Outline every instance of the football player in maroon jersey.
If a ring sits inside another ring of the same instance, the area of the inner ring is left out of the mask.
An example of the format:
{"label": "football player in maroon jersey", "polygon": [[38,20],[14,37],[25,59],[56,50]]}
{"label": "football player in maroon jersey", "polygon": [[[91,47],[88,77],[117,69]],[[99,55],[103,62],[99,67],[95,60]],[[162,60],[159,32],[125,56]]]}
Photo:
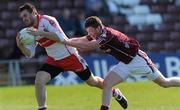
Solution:
{"label": "football player in maroon jersey", "polygon": [[[166,88],[169,87],[175,87],[180,86],[180,78],[178,77],[165,78],[162,74],[152,62],[150,58],[148,57],[146,53],[141,50],[140,51],[140,46],[137,40],[131,38],[122,33],[121,32],[114,29],[113,28],[104,26],[101,20],[96,16],[90,16],[92,17],[88,17],[85,21],[85,30],[87,31],[88,35],[78,38],[65,39],[64,43],[77,48],[84,50],[99,48],[106,53],[111,55],[116,58],[119,62],[119,63],[112,68],[108,73],[104,81],[104,85],[102,97],[102,102],[101,109],[99,110],[109,110],[110,98],[111,100],[112,93],[111,91],[112,87],[124,81],[128,78],[129,75],[141,74],[146,76],[151,80],[161,86]],[[127,100],[120,97],[119,96],[119,100],[124,99],[122,100]]]}

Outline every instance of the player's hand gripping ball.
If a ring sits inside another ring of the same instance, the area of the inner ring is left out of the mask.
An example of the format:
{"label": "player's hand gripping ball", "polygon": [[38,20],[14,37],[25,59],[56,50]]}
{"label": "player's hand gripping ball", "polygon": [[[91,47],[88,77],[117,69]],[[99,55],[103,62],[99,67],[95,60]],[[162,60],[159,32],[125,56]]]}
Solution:
{"label": "player's hand gripping ball", "polygon": [[20,38],[22,38],[22,43],[25,45],[30,45],[35,43],[35,36],[32,35],[27,32],[29,31],[28,28],[24,28],[19,32],[20,34]]}

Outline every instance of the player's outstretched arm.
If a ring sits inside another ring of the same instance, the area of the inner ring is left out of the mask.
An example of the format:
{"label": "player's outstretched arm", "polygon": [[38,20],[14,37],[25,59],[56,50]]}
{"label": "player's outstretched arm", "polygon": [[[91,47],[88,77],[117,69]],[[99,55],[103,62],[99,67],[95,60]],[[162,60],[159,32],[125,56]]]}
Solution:
{"label": "player's outstretched arm", "polygon": [[98,47],[98,43],[97,45],[96,40],[91,40],[90,42],[87,38],[87,36],[83,36],[83,37],[74,38],[66,39],[65,38],[64,43],[70,46],[80,49],[82,51],[87,51],[95,49]]}

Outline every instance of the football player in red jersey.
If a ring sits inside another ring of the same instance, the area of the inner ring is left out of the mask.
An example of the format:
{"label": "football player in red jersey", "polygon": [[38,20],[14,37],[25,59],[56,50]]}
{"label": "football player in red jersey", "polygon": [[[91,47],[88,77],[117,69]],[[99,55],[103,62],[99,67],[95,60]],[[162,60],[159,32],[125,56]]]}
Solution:
{"label": "football player in red jersey", "polygon": [[[95,16],[90,16],[92,17],[88,17],[85,21],[85,29],[89,35],[78,38],[66,39],[64,43],[75,47],[80,49],[85,50],[96,48],[100,48],[102,50],[106,53],[111,55],[116,58],[120,62],[112,68],[107,75],[104,81],[104,84],[102,96],[102,104],[100,110],[109,110],[110,98],[111,100],[112,93],[111,91],[112,87],[124,81],[128,78],[129,75],[137,74],[141,74],[146,76],[151,80],[161,86],[166,88],[169,87],[175,87],[180,86],[180,78],[178,77],[165,78],[162,74],[152,62],[150,58],[148,57],[146,53],[139,49],[140,46],[137,40],[130,38],[124,34],[110,27],[108,27],[104,26],[102,22],[99,18]],[[119,97],[116,99],[123,100],[127,100],[122,97],[117,96]]]}
{"label": "football player in red jersey", "polygon": [[[67,39],[66,35],[65,35],[57,21],[54,17],[46,15],[39,15],[34,5],[27,3],[25,3],[25,4],[19,7],[19,13],[21,18],[26,26],[31,28],[29,33],[35,36],[36,40],[36,43],[31,45],[24,45],[21,38],[20,39],[19,34],[18,34],[16,38],[17,45],[22,52],[25,56],[30,58],[34,56],[35,52],[35,49],[37,45],[38,44],[46,50],[47,54],[47,59],[44,63],[43,65],[38,71],[36,75],[35,81],[35,85],[36,97],[38,104],[38,110],[47,110],[46,103],[46,88],[45,86],[48,81],[56,76],[60,73],[64,71],[72,71],[75,73],[84,81],[89,85],[95,87],[97,87],[101,89],[103,88],[103,79],[97,76],[94,76],[88,66],[86,62],[79,54],[76,48],[71,47],[61,43],[64,39]],[[113,89],[112,91],[115,96],[119,96],[119,93],[113,91],[118,91],[118,89]]]}

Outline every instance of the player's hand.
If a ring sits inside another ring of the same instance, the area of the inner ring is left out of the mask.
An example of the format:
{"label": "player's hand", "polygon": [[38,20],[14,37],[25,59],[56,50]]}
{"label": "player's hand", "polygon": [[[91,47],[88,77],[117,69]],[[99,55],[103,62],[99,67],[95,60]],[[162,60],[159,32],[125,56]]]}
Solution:
{"label": "player's hand", "polygon": [[34,28],[28,28],[27,31],[28,29],[28,33],[36,37],[36,36],[40,36],[40,32],[39,32]]}
{"label": "player's hand", "polygon": [[65,37],[64,40],[61,41],[61,43],[66,44],[70,44],[71,43],[70,39]]}
{"label": "player's hand", "polygon": [[106,48],[106,47],[102,45],[98,46],[103,50],[104,53],[110,53],[111,51],[111,49],[110,48]]}
{"label": "player's hand", "polygon": [[22,38],[20,37],[20,33],[17,33],[16,40],[17,46],[19,47],[24,46],[23,41],[22,43]]}
{"label": "player's hand", "polygon": [[106,51],[105,49],[105,53],[110,53],[111,51],[111,49],[107,49]]}

